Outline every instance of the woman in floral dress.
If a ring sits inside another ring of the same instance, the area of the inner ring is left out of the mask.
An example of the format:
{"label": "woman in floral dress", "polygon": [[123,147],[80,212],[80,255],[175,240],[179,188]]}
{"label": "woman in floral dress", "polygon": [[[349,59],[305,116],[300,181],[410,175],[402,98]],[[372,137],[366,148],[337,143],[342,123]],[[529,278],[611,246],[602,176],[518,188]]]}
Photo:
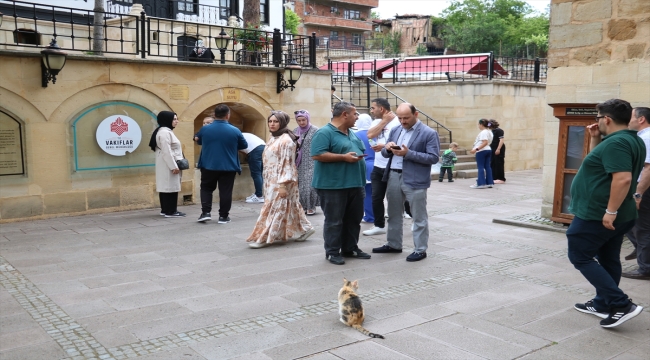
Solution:
{"label": "woman in floral dress", "polygon": [[310,113],[306,110],[299,110],[294,112],[295,118],[299,126],[293,132],[299,137],[298,142],[300,147],[296,159],[296,164],[298,171],[298,182],[300,198],[300,202],[307,215],[315,215],[316,206],[320,205],[317,191],[311,186],[314,172],[314,161],[309,155],[309,151],[312,139],[318,128],[310,123]]}
{"label": "woman in floral dress", "polygon": [[268,124],[272,137],[268,142],[263,153],[264,203],[260,214],[252,233],[247,240],[251,248],[260,248],[269,246],[275,242],[303,241],[313,234],[314,230],[300,205],[295,160],[298,138],[287,127],[290,120],[289,115],[281,111],[274,111],[268,119]]}

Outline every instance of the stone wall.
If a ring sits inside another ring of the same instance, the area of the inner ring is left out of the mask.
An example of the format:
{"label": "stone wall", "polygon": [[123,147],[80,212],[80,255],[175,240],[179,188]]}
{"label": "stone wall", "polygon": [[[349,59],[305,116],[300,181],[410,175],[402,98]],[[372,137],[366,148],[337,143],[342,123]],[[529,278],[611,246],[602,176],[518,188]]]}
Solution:
{"label": "stone wall", "polygon": [[[304,70],[294,92],[287,90],[276,94],[276,68],[205,64],[170,61],[132,60],[74,55],[70,55],[55,84],[50,83],[46,88],[41,87],[40,70],[40,54],[6,51],[0,51],[0,109],[24,125],[26,175],[0,176],[0,222],[77,213],[90,213],[152,207],[158,204],[153,167],[145,167],[82,171],[75,171],[72,129],[72,122],[81,113],[98,104],[118,101],[136,104],[156,114],[164,109],[178,113],[180,123],[174,132],[183,144],[184,154],[192,165],[196,162],[199,149],[190,140],[201,125],[204,114],[219,103],[226,102],[231,105],[236,125],[265,138],[269,136],[265,120],[273,108],[289,112],[306,107],[312,114],[312,122],[320,126],[326,124],[330,117],[330,73]],[[198,199],[195,169],[184,171],[180,200],[188,195]],[[253,185],[246,165],[241,176],[237,177],[234,198],[242,198],[252,193]],[[151,132],[143,129],[141,146],[147,146]],[[237,99],[226,99],[225,89],[236,89]]]}
{"label": "stone wall", "polygon": [[[650,106],[650,0],[552,0],[551,5],[547,90],[547,104],[576,103],[597,103],[613,98],[620,98],[629,101],[634,106]],[[546,113],[545,130],[544,185],[544,204],[542,210],[544,216],[550,216],[553,200],[557,154],[558,130],[558,119],[552,115],[552,110],[549,106]]]}
{"label": "stone wall", "polygon": [[542,166],[544,133],[543,128],[546,105],[544,84],[520,83],[496,80],[489,82],[448,82],[401,84],[382,84],[397,95],[415,105],[425,113],[452,130],[453,140],[465,148],[471,148],[478,133],[478,119],[483,118],[491,118],[498,121],[505,134],[506,153],[505,170],[509,171],[540,168]]}

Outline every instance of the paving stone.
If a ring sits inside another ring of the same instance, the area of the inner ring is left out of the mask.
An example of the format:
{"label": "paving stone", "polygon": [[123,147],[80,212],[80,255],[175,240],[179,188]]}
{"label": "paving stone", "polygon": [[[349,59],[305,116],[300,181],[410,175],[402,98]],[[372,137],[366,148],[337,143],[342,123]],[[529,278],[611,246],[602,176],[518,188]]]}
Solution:
{"label": "paving stone", "polygon": [[344,335],[338,332],[334,332],[328,334],[322,335],[294,342],[287,342],[284,344],[262,352],[273,359],[293,359],[318,353],[328,349],[335,348],[352,343],[356,342],[355,339]]}
{"label": "paving stone", "polygon": [[[576,336],[561,342],[557,345],[557,349],[563,353],[578,359],[610,358],[632,349],[641,345],[641,342],[617,335],[615,332],[604,329],[599,326],[590,329]],[[589,343],[593,346],[584,346]]]}
{"label": "paving stone", "polygon": [[[360,342],[331,350],[330,352],[342,359],[351,360],[364,360],[368,359],[381,360],[402,360],[413,359],[410,357],[404,355],[385,346],[379,340],[375,342],[371,341]],[[310,357],[309,360],[314,359]]]}
{"label": "paving stone", "polygon": [[476,360],[485,358],[469,352],[457,347],[452,346],[448,343],[441,342],[436,338],[430,337],[424,334],[404,330],[395,333],[383,340],[375,340],[379,345],[387,347],[399,353],[407,355],[414,359],[420,359],[424,360],[429,359],[462,360]]}

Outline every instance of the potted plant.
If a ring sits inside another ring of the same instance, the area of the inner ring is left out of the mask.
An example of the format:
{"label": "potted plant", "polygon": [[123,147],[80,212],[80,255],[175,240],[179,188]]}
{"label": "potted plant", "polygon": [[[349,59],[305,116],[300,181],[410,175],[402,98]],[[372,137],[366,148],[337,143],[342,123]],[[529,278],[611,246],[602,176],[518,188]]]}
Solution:
{"label": "potted plant", "polygon": [[256,65],[261,66],[261,53],[266,52],[268,49],[271,42],[271,39],[266,32],[259,29],[259,25],[250,25],[245,28],[239,30],[235,30],[233,42],[234,45],[241,44],[241,50],[238,52],[241,63]]}

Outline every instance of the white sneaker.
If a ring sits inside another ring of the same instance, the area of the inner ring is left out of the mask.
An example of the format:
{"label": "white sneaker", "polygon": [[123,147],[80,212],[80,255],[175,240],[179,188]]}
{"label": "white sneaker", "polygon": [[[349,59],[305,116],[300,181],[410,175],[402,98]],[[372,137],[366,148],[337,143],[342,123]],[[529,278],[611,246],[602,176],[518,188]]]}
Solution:
{"label": "white sneaker", "polygon": [[363,231],[363,235],[369,236],[382,234],[386,234],[386,229],[374,226],[371,229]]}
{"label": "white sneaker", "polygon": [[403,214],[403,218],[407,219],[411,219],[412,217],[405,212]]}
{"label": "white sneaker", "polygon": [[245,203],[264,203],[264,198],[262,197],[258,197],[254,195],[253,196],[253,197],[246,199]]}
{"label": "white sneaker", "polygon": [[484,189],[488,187],[485,185],[481,185],[473,184],[475,185],[471,185],[470,188],[475,189]]}
{"label": "white sneaker", "polygon": [[250,195],[251,196],[246,197],[246,200],[256,197],[256,194],[254,193]]}
{"label": "white sneaker", "polygon": [[265,243],[251,242],[247,244],[250,246],[248,247],[256,249],[271,246],[271,244],[269,243],[263,242]]}

